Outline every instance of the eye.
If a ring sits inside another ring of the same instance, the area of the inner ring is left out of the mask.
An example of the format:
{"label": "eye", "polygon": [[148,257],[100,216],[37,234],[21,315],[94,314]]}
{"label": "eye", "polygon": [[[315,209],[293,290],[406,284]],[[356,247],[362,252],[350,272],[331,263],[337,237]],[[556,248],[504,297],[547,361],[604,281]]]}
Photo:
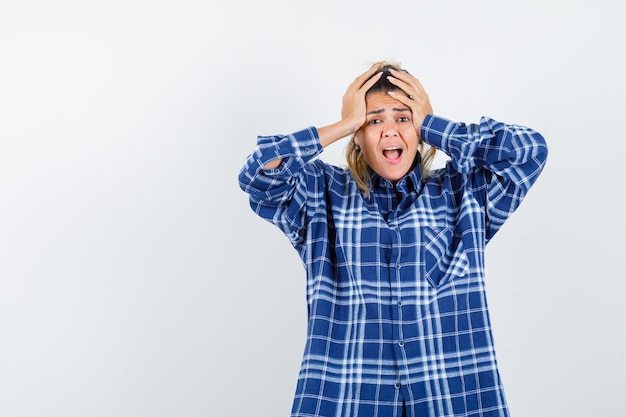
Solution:
{"label": "eye", "polygon": [[368,124],[371,125],[377,124],[381,122],[381,120],[379,119],[373,119],[369,121]]}
{"label": "eye", "polygon": [[400,117],[398,120],[398,121],[403,122],[410,122],[410,118],[408,117]]}

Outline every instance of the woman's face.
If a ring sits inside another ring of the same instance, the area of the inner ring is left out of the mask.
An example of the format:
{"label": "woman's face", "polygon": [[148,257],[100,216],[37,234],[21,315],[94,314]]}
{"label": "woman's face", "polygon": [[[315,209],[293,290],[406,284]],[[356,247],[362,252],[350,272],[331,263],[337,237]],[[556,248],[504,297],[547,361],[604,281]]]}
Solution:
{"label": "woman's face", "polygon": [[407,174],[412,167],[418,150],[419,140],[416,129],[413,123],[412,113],[408,107],[385,93],[370,93],[366,98],[366,120],[364,125],[357,133],[354,139],[355,143],[360,146],[363,156],[369,167],[381,176],[394,183]]}

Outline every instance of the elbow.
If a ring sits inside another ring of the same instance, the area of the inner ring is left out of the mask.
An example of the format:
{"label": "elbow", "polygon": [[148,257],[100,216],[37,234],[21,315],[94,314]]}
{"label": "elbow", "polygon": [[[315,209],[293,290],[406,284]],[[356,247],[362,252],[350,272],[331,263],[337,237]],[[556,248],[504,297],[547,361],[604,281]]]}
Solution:
{"label": "elbow", "polygon": [[249,193],[250,191],[250,186],[252,182],[253,179],[251,175],[249,169],[248,171],[247,166],[244,166],[240,171],[238,175],[238,184],[239,186],[244,192]]}
{"label": "elbow", "polygon": [[532,154],[533,159],[537,161],[543,168],[547,160],[548,154],[548,146],[544,136],[539,133],[535,133],[533,136],[534,140],[534,144]]}

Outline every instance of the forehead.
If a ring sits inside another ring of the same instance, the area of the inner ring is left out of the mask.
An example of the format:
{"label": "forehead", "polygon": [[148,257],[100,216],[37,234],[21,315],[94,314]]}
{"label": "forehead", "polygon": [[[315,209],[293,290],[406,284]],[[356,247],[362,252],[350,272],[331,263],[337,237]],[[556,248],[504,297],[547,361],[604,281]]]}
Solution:
{"label": "forehead", "polygon": [[381,92],[377,92],[366,96],[366,109],[368,113],[372,111],[409,111],[408,107],[399,101],[390,96],[386,93]]}

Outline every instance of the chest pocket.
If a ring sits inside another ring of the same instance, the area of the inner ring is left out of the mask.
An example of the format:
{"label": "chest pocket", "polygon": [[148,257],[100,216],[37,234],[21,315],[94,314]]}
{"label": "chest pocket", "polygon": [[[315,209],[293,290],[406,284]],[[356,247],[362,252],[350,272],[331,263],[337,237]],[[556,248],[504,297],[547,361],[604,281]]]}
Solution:
{"label": "chest pocket", "polygon": [[469,261],[463,249],[461,237],[454,234],[452,228],[442,228],[430,226],[424,226],[422,236],[424,244],[423,257],[423,274],[432,286],[436,288],[441,286],[456,276],[463,276],[468,273],[469,267]]}

